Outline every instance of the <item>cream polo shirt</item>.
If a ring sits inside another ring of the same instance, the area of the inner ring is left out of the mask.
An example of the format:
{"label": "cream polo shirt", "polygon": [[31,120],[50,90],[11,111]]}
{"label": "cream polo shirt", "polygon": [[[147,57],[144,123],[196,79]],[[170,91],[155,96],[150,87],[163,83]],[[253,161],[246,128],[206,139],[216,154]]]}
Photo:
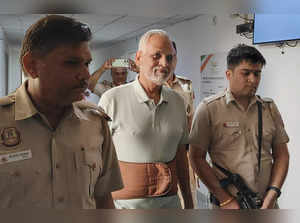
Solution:
{"label": "cream polo shirt", "polygon": [[122,161],[142,163],[149,162],[167,162],[173,160],[176,154],[179,144],[187,144],[187,139],[188,131],[183,99],[175,92],[163,85],[159,102],[156,106],[154,101],[148,98],[138,79],[128,84],[116,87],[102,95],[99,104],[111,118],[110,127],[114,144],[116,148],[118,159]]}
{"label": "cream polo shirt", "polygon": [[[203,149],[208,151],[213,162],[215,162],[234,173],[240,174],[253,191],[260,192],[263,196],[270,180],[273,159],[271,151],[272,146],[282,143],[287,143],[289,139],[287,134],[280,114],[274,102],[270,99],[261,99],[257,96],[253,97],[246,111],[240,106],[236,102],[231,92],[228,90],[217,95],[204,99],[202,103],[197,107],[192,126],[190,137],[190,144],[197,144]],[[262,140],[261,167],[260,175],[258,173],[258,161],[257,157],[258,151],[258,111],[256,102],[258,99],[262,104],[263,134]],[[216,174],[220,179],[225,176],[218,170],[214,169]]]}
{"label": "cream polo shirt", "polygon": [[0,99],[0,115],[1,119],[0,126],[0,208],[21,207],[66,208],[95,208],[95,197],[103,195],[122,188],[122,182],[114,148],[107,123],[101,110],[96,106],[83,101],[74,103],[55,130],[50,127],[44,116],[37,111],[26,91],[25,82],[15,93],[10,96]]}

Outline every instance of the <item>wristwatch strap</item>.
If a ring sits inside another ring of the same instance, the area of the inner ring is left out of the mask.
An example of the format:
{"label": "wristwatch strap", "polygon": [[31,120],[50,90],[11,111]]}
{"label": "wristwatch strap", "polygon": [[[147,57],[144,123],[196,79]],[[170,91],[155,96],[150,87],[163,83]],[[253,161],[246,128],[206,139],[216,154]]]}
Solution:
{"label": "wristwatch strap", "polygon": [[277,195],[277,198],[280,197],[281,193],[281,190],[277,187],[273,186],[269,186],[266,191],[272,190],[276,191]]}

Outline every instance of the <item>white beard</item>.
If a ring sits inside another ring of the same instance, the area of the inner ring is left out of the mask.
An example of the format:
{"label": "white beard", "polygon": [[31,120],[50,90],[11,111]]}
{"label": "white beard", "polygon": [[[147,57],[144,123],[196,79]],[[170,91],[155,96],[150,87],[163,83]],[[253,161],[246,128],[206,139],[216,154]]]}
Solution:
{"label": "white beard", "polygon": [[158,67],[154,67],[151,74],[146,75],[147,79],[156,84],[156,85],[160,85],[160,86],[167,82],[167,81],[169,78],[171,74],[171,72],[170,72],[167,74],[166,74],[162,72],[161,73],[158,71]]}

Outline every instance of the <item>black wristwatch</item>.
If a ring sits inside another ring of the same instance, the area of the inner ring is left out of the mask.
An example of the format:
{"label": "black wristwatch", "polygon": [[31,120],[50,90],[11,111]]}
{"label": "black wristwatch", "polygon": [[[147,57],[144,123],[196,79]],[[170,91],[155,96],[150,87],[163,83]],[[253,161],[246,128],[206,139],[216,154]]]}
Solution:
{"label": "black wristwatch", "polygon": [[277,187],[273,186],[269,186],[266,191],[273,190],[277,193],[277,198],[279,198],[281,194],[281,190]]}

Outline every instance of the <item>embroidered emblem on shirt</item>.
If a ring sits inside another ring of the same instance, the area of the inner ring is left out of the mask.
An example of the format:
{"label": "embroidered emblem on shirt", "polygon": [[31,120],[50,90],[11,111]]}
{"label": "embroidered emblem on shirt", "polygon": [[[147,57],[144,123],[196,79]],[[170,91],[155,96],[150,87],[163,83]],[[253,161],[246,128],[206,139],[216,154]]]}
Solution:
{"label": "embroidered emblem on shirt", "polygon": [[1,133],[1,138],[2,144],[8,147],[16,146],[16,145],[20,144],[21,140],[20,134],[18,130],[14,127],[6,127],[8,128],[4,128]]}

